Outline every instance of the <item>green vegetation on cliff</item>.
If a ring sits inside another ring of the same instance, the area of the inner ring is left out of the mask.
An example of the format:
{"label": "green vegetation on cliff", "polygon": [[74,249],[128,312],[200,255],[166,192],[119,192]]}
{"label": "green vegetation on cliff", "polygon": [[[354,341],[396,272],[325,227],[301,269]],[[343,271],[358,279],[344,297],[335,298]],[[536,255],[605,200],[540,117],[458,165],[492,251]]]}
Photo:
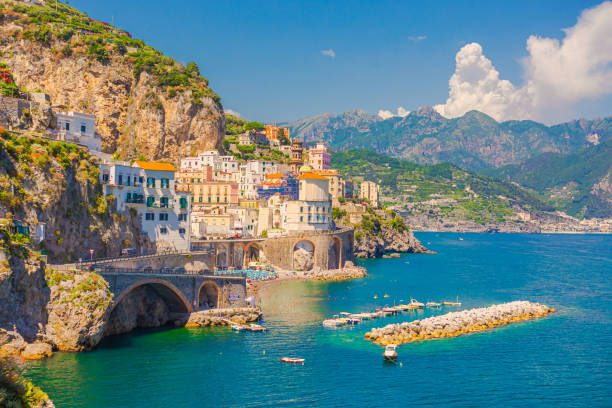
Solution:
{"label": "green vegetation on cliff", "polygon": [[393,204],[416,215],[420,213],[433,211],[445,217],[472,220],[477,223],[502,222],[513,215],[517,208],[534,212],[552,210],[552,206],[543,202],[526,190],[511,183],[499,181],[492,178],[465,171],[451,164],[422,165],[365,150],[348,150],[332,153],[331,166],[345,175],[355,179],[371,180],[380,184],[384,198],[389,198],[388,204]]}
{"label": "green vegetation on cliff", "polygon": [[555,207],[573,216],[591,218],[596,217],[603,218],[612,217],[612,140],[607,140],[596,146],[590,147],[571,154],[545,153],[520,164],[505,166],[488,173],[503,180],[515,182],[538,192],[543,199]]}
{"label": "green vegetation on cliff", "polygon": [[[95,157],[76,145],[63,142],[12,134],[0,128],[0,212],[32,227],[39,222],[46,223],[47,230],[45,239],[41,244],[40,250],[47,250],[51,260],[63,262],[77,259],[93,248],[98,255],[118,254],[122,247],[138,247],[149,244],[141,235],[139,218],[131,213],[115,213],[109,206],[109,202],[104,199],[99,177],[100,172]],[[16,240],[9,238],[12,243]]]}
{"label": "green vegetation on cliff", "polygon": [[21,374],[17,361],[13,358],[4,357],[0,357],[0,407],[13,407],[17,408],[22,407],[28,408],[38,406],[49,400],[48,395]]}
{"label": "green vegetation on cliff", "polygon": [[[197,64],[191,62],[184,66],[173,59],[164,55],[159,51],[147,45],[141,40],[131,38],[130,33],[116,28],[105,22],[95,20],[71,6],[52,0],[48,0],[45,6],[7,3],[1,6],[5,18],[21,17],[17,21],[24,27],[24,31],[15,31],[14,36],[37,42],[45,46],[50,46],[54,40],[64,43],[61,47],[54,48],[54,54],[59,58],[69,57],[76,54],[83,54],[102,63],[106,63],[113,58],[127,58],[133,65],[133,74],[137,80],[141,72],[147,72],[156,78],[158,86],[167,89],[169,98],[185,90],[192,90],[192,102],[197,104],[202,96],[209,96],[219,103],[220,99],[208,86],[208,80],[201,75]],[[76,33],[80,34],[79,38],[74,38]]]}

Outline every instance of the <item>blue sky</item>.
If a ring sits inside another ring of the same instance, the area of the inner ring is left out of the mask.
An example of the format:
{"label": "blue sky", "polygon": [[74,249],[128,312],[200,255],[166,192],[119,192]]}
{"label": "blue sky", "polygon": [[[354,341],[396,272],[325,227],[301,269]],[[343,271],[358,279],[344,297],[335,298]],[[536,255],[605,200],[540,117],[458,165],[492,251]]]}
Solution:
{"label": "blue sky", "polygon": [[[411,110],[421,106],[444,103],[448,95],[449,79],[455,69],[455,56],[462,46],[477,41],[502,77],[517,86],[521,86],[524,81],[520,60],[527,55],[526,40],[531,35],[563,39],[561,28],[574,26],[582,10],[597,5],[600,1],[422,1],[217,1],[168,2],[164,1],[72,0],[70,4],[86,12],[93,18],[114,23],[181,62],[196,61],[214,89],[221,97],[224,107],[235,110],[247,119],[265,121],[288,121],[329,111],[336,113],[358,108],[374,113],[381,109],[395,110],[399,105]],[[612,115],[612,98],[604,97],[575,106],[574,116]],[[330,49],[334,51],[335,59],[320,52]]]}

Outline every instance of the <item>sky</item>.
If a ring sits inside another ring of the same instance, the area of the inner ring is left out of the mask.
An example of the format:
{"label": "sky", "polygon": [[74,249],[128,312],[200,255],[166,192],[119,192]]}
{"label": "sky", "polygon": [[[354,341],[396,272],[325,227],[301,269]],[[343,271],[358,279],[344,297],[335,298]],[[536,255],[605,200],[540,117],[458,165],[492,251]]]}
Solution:
{"label": "sky", "polygon": [[534,119],[550,124],[583,117],[612,116],[612,4],[586,0],[540,1],[434,1],[272,1],[192,1],[176,2],[149,0],[73,0],[69,3],[95,19],[111,22],[180,62],[195,61],[215,92],[220,95],[225,109],[231,109],[247,119],[265,122],[286,122],[327,112],[340,113],[355,108],[384,116],[404,114],[430,104],[446,117],[459,116],[468,110],[479,109],[498,119]]}

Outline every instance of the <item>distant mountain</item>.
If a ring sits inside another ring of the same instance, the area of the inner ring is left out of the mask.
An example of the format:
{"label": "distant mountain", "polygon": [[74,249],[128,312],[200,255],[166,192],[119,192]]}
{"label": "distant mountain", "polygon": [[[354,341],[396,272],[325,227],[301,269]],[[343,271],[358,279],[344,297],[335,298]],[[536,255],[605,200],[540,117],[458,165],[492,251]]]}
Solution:
{"label": "distant mountain", "polygon": [[524,212],[544,216],[549,212],[556,210],[551,205],[542,201],[531,192],[513,183],[498,180],[463,170],[451,164],[421,165],[366,150],[347,150],[332,153],[331,165],[345,175],[357,180],[371,180],[380,184],[383,200],[413,217],[425,216],[447,220],[466,220],[481,224],[494,222],[503,223],[516,221],[519,213]]}
{"label": "distant mountain", "polygon": [[538,192],[546,201],[570,215],[582,218],[605,218],[612,217],[612,138],[599,144],[570,154],[546,153],[527,160],[520,164],[506,166],[487,172],[492,176],[505,180],[515,182]]}
{"label": "distant mountain", "polygon": [[290,124],[292,137],[297,135],[298,139],[308,142],[321,140],[321,135],[336,131],[340,131],[346,128],[351,128],[360,131],[367,131],[372,123],[382,120],[379,116],[368,113],[362,110],[357,109],[336,115],[328,112],[324,114],[302,119]]}
{"label": "distant mountain", "polygon": [[498,122],[480,111],[470,111],[460,118],[448,119],[443,117],[430,107],[424,107],[404,117],[395,117],[384,120],[377,116],[358,110],[337,115],[327,114],[301,120],[289,125],[293,136],[309,142],[319,140],[327,142],[334,149],[341,150],[362,148],[424,164],[449,162],[471,171],[481,171],[506,165],[518,163],[546,152],[569,153],[588,147],[612,137],[612,117],[593,120],[578,120],[550,127],[533,121],[516,121]]}

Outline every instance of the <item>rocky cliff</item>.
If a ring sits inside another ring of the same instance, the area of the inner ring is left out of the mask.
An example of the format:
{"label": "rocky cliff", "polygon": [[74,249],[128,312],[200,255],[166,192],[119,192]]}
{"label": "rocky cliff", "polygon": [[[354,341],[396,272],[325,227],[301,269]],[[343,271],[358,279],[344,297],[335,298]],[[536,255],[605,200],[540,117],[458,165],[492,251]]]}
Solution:
{"label": "rocky cliff", "polygon": [[364,203],[352,202],[343,204],[340,208],[334,208],[333,215],[336,225],[351,226],[355,229],[354,256],[358,258],[377,258],[389,253],[425,253],[429,252],[412,233],[399,214],[389,209],[376,209]]}
{"label": "rocky cliff", "polygon": [[127,33],[88,17],[74,8],[58,3],[58,11],[54,7],[32,6],[9,2],[2,6],[0,17],[0,55],[7,56],[6,61],[19,86],[31,91],[39,90],[49,95],[54,106],[63,105],[64,109],[96,115],[96,131],[102,136],[104,150],[111,153],[117,150],[122,158],[136,158],[142,155],[146,158],[176,160],[178,157],[220,147],[225,130],[225,120],[220,100],[208,86],[208,81],[200,75],[197,65],[191,63],[184,67],[138,40],[131,39]]}
{"label": "rocky cliff", "polygon": [[390,253],[427,253],[427,250],[414,235],[410,230],[399,231],[389,226],[382,226],[378,233],[362,233],[356,236],[355,245],[355,257],[360,258],[376,258],[381,257],[385,254]]}

